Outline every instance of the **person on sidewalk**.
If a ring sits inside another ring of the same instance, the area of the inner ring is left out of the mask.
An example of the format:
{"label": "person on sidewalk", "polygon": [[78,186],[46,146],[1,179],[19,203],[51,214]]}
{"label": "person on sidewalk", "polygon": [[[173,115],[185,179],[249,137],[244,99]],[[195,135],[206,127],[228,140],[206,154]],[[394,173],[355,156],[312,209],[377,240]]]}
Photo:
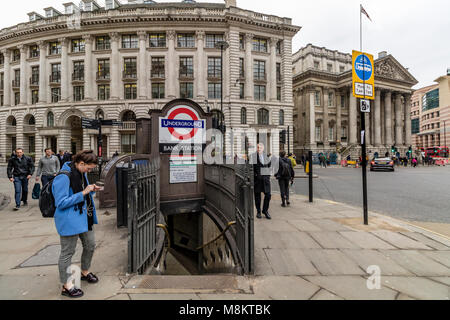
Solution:
{"label": "person on sidewalk", "polygon": [[290,153],[288,157],[292,164],[292,166],[294,169],[297,165],[296,157],[295,154]]}
{"label": "person on sidewalk", "polygon": [[72,258],[75,252],[78,238],[82,241],[83,251],[81,259],[81,280],[90,283],[96,283],[100,280],[95,275],[89,272],[93,255],[95,250],[95,238],[93,225],[98,223],[93,195],[93,193],[101,189],[94,184],[90,186],[87,177],[87,173],[93,170],[97,165],[98,159],[93,151],[83,151],[74,156],[73,162],[66,162],[61,170],[69,173],[70,177],[64,174],[58,175],[53,181],[52,190],[55,201],[56,210],[54,218],[57,231],[60,236],[61,250],[58,264],[61,284],[63,284],[62,295],[72,298],[78,298],[84,295],[83,291],[79,288],[75,288],[69,279],[70,275],[69,269],[71,265]]}
{"label": "person on sidewalk", "polygon": [[295,177],[295,173],[290,159],[286,157],[286,152],[282,151],[280,154],[279,165],[279,169],[275,176],[279,183],[280,191],[282,202],[282,207],[286,207],[286,205],[290,206],[289,195],[289,186],[293,181]]}
{"label": "person on sidewalk", "polygon": [[38,182],[40,176],[43,187],[56,176],[60,169],[60,163],[57,157],[53,155],[52,149],[48,148],[45,151],[45,156],[40,159],[36,175],[36,182]]}
{"label": "person on sidewalk", "polygon": [[17,211],[20,209],[22,201],[24,206],[28,205],[27,201],[28,195],[28,184],[34,172],[35,168],[34,163],[31,157],[25,156],[23,149],[19,148],[15,150],[16,154],[8,161],[7,174],[10,181],[14,183],[15,193],[15,198],[16,206],[13,210]]}
{"label": "person on sidewalk", "polygon": [[66,159],[65,154],[63,150],[60,150],[58,155],[57,156],[58,159],[60,164],[60,167],[61,169],[66,161],[67,163]]}
{"label": "person on sidewalk", "polygon": [[271,183],[270,179],[271,175],[271,161],[264,151],[264,144],[260,143],[257,146],[257,152],[252,155],[251,163],[253,164],[254,174],[254,185],[255,203],[257,210],[257,218],[260,219],[262,218],[261,211],[261,193],[264,193],[264,202],[262,212],[270,221],[271,217],[268,211],[269,209],[271,197]]}

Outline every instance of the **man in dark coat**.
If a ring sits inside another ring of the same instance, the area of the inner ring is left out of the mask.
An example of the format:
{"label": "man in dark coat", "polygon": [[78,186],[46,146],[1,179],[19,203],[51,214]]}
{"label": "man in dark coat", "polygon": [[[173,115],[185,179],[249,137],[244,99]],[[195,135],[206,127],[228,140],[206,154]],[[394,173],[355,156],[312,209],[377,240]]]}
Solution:
{"label": "man in dark coat", "polygon": [[254,183],[255,203],[257,210],[257,218],[260,219],[262,218],[261,211],[261,193],[264,193],[264,202],[262,212],[266,217],[267,219],[271,219],[269,212],[268,213],[271,197],[271,184],[270,180],[271,176],[271,162],[264,151],[264,145],[260,143],[257,147],[257,153],[252,155],[252,161],[254,172]]}
{"label": "man in dark coat", "polygon": [[279,183],[280,191],[282,202],[282,207],[286,207],[286,205],[290,206],[289,195],[289,187],[290,183],[293,183],[295,177],[295,173],[290,159],[286,157],[286,152],[282,151],[280,154],[279,165],[279,169],[275,176]]}
{"label": "man in dark coat", "polygon": [[11,158],[8,163],[7,171],[7,175],[10,181],[14,183],[15,193],[15,200],[16,204],[15,211],[19,210],[22,202],[24,206],[28,205],[27,201],[28,193],[28,184],[34,172],[35,168],[34,163],[31,157],[25,156],[23,149],[19,148],[16,151],[16,155]]}

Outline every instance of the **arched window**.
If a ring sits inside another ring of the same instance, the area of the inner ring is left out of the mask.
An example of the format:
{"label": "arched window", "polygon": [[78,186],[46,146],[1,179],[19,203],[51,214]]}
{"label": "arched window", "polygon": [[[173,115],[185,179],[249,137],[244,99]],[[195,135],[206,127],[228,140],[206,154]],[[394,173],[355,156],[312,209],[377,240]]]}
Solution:
{"label": "arched window", "polygon": [[258,125],[269,125],[269,112],[268,110],[263,108],[258,110]]}
{"label": "arched window", "polygon": [[247,123],[247,110],[244,106],[244,108],[241,108],[241,124],[246,125]]}
{"label": "arched window", "polygon": [[54,127],[54,114],[52,112],[48,112],[47,117],[47,126],[50,127]]}
{"label": "arched window", "polygon": [[284,110],[280,110],[279,113],[279,125],[284,125],[285,121],[284,114]]}
{"label": "arched window", "polygon": [[136,116],[134,112],[132,111],[127,111],[127,113],[126,111],[122,117],[122,121],[127,122],[131,122],[136,121]]}
{"label": "arched window", "polygon": [[220,125],[224,123],[224,116],[220,110],[213,110],[211,111],[212,117],[212,127],[215,129],[220,129]]}
{"label": "arched window", "polygon": [[105,119],[103,110],[97,110],[96,115],[97,116],[95,116],[97,120],[101,119]]}
{"label": "arched window", "polygon": [[17,123],[15,118],[12,118],[11,125],[12,126],[17,126]]}
{"label": "arched window", "polygon": [[34,116],[31,116],[28,120],[28,125],[35,125],[36,123],[35,124],[35,120]]}

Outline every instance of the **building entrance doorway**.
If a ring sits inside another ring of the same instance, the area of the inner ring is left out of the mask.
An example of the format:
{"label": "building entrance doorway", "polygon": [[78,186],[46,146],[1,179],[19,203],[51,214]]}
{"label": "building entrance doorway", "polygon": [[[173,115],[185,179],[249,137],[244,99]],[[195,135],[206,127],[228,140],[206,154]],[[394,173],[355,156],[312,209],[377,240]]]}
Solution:
{"label": "building entrance doorway", "polygon": [[72,154],[76,154],[81,151],[82,151],[83,145],[83,130],[81,124],[81,118],[77,116],[72,116],[67,119],[67,120],[66,124],[69,129],[70,127],[70,146],[71,152]]}

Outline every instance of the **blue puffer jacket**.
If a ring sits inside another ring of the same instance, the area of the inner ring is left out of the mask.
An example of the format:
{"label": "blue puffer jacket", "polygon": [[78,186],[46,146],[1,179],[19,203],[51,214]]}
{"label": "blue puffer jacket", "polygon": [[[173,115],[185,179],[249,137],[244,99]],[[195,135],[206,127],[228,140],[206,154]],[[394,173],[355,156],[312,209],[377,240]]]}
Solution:
{"label": "blue puffer jacket", "polygon": [[[57,231],[62,236],[72,236],[88,232],[87,207],[86,201],[84,199],[82,192],[74,194],[70,186],[70,180],[68,176],[64,175],[59,175],[53,180],[52,190],[55,201],[56,210],[54,218]],[[94,224],[98,224],[98,223],[93,196],[94,192],[89,195],[94,207]],[[64,171],[71,172],[70,162],[66,162],[61,170]],[[77,204],[84,202],[83,211],[81,215]]]}

